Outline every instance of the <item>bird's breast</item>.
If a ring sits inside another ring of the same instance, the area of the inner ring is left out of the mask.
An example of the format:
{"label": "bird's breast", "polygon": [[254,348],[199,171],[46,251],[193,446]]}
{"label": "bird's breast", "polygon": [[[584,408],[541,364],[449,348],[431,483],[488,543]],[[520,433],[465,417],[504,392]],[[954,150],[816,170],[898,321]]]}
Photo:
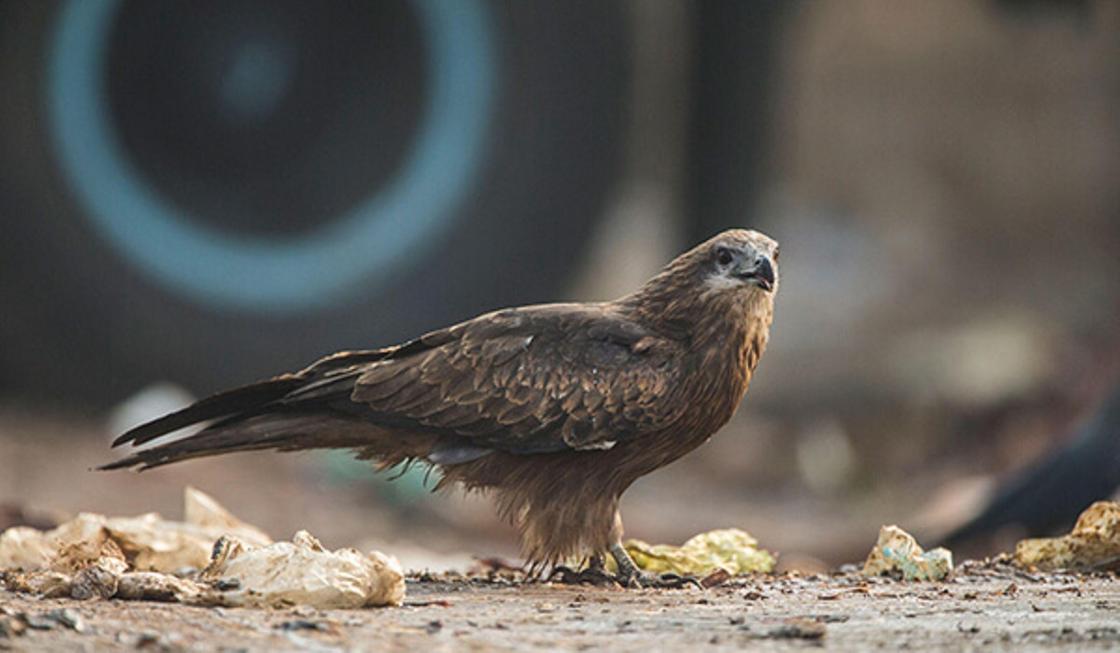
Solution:
{"label": "bird's breast", "polygon": [[690,412],[689,418],[694,424],[693,428],[699,431],[706,431],[705,439],[730,420],[746,394],[755,368],[766,346],[768,333],[765,325],[759,324],[757,328],[743,328],[729,329],[720,337],[712,338],[708,346],[701,348],[698,363],[693,369],[693,379],[687,384],[690,388],[689,404],[694,407]]}

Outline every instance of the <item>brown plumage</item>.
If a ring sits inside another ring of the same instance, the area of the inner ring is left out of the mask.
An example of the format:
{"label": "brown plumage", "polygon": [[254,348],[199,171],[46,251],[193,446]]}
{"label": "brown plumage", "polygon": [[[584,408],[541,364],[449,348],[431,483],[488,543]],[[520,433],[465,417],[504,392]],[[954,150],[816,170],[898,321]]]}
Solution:
{"label": "brown plumage", "polygon": [[195,457],[258,449],[348,448],[384,468],[419,460],[442,470],[439,488],[455,484],[495,494],[501,514],[520,528],[527,559],[539,568],[573,557],[613,554],[625,574],[635,570],[618,545],[623,531],[617,507],[621,495],[635,479],[673,461],[702,444],[734,414],[766,345],[777,284],[777,243],[759,232],[731,229],[679,256],[637,291],[614,302],[528,306],[492,312],[391,348],[334,354],[301,371],[222,393],[129,431],[113,443],[140,445],[189,425],[209,422],[199,433],[135,452],[104,467],[145,469]]}

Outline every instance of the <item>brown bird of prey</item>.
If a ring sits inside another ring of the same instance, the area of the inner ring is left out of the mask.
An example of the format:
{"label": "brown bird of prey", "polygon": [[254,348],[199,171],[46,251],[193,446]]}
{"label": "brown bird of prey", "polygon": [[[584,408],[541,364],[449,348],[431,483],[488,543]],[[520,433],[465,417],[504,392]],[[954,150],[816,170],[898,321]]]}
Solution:
{"label": "brown bird of prey", "polygon": [[621,495],[636,479],[676,460],[708,440],[736,412],[766,346],[778,282],[778,243],[757,231],[729,230],[680,255],[634,293],[611,302],[536,305],[495,311],[388,348],[332,354],[299,371],[211,396],[179,411],[134,428],[113,443],[141,445],[190,425],[209,423],[198,433],[136,451],[102,469],[155,467],[187,459],[248,450],[350,449],[382,469],[419,461],[441,470],[438,488],[455,484],[494,493],[501,514],[519,529],[530,568],[537,571],[580,557],[599,570],[607,553],[615,558],[623,585],[656,583],[657,579],[642,575],[621,545],[622,524],[618,509]]}

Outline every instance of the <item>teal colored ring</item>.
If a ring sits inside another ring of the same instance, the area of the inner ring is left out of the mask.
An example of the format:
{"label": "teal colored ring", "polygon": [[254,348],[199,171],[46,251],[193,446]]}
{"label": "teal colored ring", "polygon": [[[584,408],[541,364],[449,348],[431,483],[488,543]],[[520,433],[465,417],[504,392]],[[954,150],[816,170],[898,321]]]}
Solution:
{"label": "teal colored ring", "polygon": [[429,72],[427,105],[416,139],[403,164],[378,193],[351,210],[299,239],[255,238],[230,234],[204,226],[144,183],[113,134],[102,76],[110,30],[121,0],[69,0],[61,9],[49,59],[47,99],[55,149],[65,175],[101,235],[131,263],[162,284],[205,305],[273,313],[292,312],[334,304],[359,287],[366,289],[453,224],[459,205],[477,181],[496,82],[490,17],[481,0],[413,0],[426,42]]}

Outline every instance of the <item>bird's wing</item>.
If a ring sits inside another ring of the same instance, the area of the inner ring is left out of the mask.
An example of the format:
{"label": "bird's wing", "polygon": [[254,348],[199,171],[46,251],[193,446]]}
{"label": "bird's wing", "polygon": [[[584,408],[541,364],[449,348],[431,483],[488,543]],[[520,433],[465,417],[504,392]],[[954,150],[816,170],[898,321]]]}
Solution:
{"label": "bird's wing", "polygon": [[186,408],[130,430],[113,443],[141,445],[191,424],[207,424],[197,433],[139,451],[101,468],[152,467],[186,459],[236,451],[267,449],[295,450],[328,447],[362,448],[371,445],[371,432],[360,427],[362,423],[398,433],[439,435],[440,445],[425,456],[433,462],[464,461],[490,450],[522,454],[608,448],[617,442],[672,425],[688,405],[673,394],[680,390],[682,346],[648,332],[602,306],[552,305],[502,310],[383,349],[340,353],[324,358],[305,369],[206,398]]}
{"label": "bird's wing", "polygon": [[349,398],[367,412],[367,420],[411,430],[461,436],[468,443],[516,453],[530,453],[611,447],[615,442],[666,427],[679,417],[685,406],[670,397],[678,388],[680,345],[655,335],[604,308],[579,305],[556,305],[496,312],[422,338],[430,344],[427,349],[362,365]]}

